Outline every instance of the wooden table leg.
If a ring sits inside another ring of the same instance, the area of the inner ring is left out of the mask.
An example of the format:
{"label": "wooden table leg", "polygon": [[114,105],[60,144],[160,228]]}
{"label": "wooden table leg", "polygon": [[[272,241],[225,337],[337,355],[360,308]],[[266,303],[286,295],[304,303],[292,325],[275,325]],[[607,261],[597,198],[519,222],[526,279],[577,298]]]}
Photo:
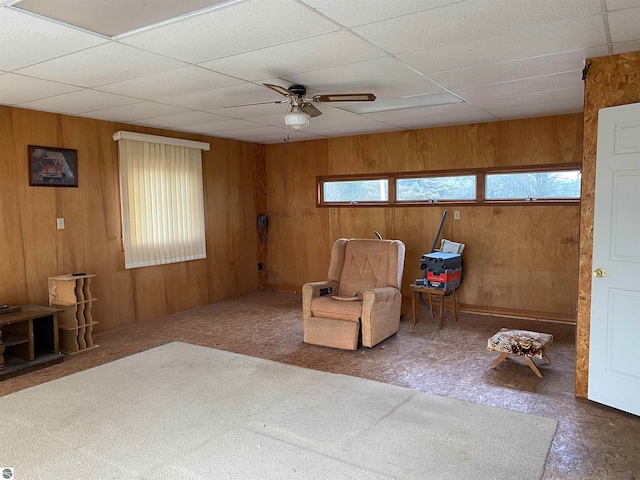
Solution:
{"label": "wooden table leg", "polygon": [[506,352],[502,352],[500,355],[489,368],[494,369],[510,354]]}
{"label": "wooden table leg", "polygon": [[456,291],[454,288],[452,295],[453,301],[454,316],[456,323],[458,319],[457,314],[457,304],[456,295]]}
{"label": "wooden table leg", "polygon": [[5,363],[4,356],[5,347],[2,341],[2,331],[0,328],[0,371],[2,371],[6,369]]}
{"label": "wooden table leg", "polygon": [[543,377],[541,373],[533,361],[529,356],[525,355],[523,356],[525,361],[530,367],[538,377],[542,378]]}
{"label": "wooden table leg", "polygon": [[428,297],[429,305],[429,309],[431,316],[431,318],[434,318],[435,314],[434,316],[432,301],[432,295],[429,293],[427,293]]}
{"label": "wooden table leg", "polygon": [[412,293],[412,317],[413,323],[415,326],[416,322],[416,297],[418,294],[418,292],[414,291]]}
{"label": "wooden table leg", "polygon": [[445,295],[444,297],[444,292],[442,292],[440,304],[440,319],[439,328],[442,329],[443,327],[443,323],[444,305],[444,301]]}

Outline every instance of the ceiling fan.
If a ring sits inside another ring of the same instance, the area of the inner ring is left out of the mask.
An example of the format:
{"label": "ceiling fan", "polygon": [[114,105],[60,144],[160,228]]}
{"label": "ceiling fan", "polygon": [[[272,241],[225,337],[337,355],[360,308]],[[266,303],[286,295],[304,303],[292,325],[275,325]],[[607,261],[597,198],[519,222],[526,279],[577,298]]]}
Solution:
{"label": "ceiling fan", "polygon": [[290,108],[284,118],[286,125],[298,130],[308,125],[311,118],[321,115],[323,113],[310,102],[316,102],[320,103],[337,102],[372,101],[376,99],[375,95],[370,93],[340,94],[335,94],[315,95],[310,99],[306,98],[306,86],[295,84],[287,88],[277,85],[264,83],[263,85],[283,95],[286,99],[232,106],[237,107],[273,103],[290,103]]}

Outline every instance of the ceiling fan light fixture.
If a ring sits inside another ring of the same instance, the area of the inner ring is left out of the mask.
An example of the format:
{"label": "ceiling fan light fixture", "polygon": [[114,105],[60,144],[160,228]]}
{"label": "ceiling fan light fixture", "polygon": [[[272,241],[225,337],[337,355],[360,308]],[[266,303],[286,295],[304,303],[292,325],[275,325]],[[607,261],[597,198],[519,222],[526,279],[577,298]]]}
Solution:
{"label": "ceiling fan light fixture", "polygon": [[285,124],[297,130],[301,129],[309,124],[311,116],[307,113],[303,111],[301,107],[297,105],[294,105],[291,110],[291,111],[284,115]]}

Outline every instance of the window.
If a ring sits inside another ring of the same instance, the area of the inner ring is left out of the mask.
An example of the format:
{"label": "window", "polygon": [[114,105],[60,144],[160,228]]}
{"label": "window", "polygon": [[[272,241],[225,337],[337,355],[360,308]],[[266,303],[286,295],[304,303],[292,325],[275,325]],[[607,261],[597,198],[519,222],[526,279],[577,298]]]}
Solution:
{"label": "window", "polygon": [[485,181],[485,200],[525,200],[529,201],[543,199],[580,199],[580,170],[566,170],[564,171],[549,171],[539,172],[486,174]]}
{"label": "window", "polygon": [[122,230],[126,269],[206,258],[201,149],[209,150],[209,144],[126,132],[117,132],[113,138],[119,142],[119,161],[122,219]]}
{"label": "window", "polygon": [[400,202],[405,202],[428,201],[432,202],[449,201],[467,201],[476,199],[476,175],[460,175],[456,176],[441,176],[409,178],[400,178],[396,180],[396,200]]}
{"label": "window", "polygon": [[317,176],[317,206],[334,207],[363,206],[396,206],[452,204],[469,205],[483,205],[568,204],[578,205],[580,201],[581,170],[579,164],[559,164],[555,165],[473,168],[469,169],[415,172],[397,172],[367,176],[363,175]]}
{"label": "window", "polygon": [[388,179],[361,179],[363,180],[333,181],[322,182],[322,198],[325,203],[347,203],[352,204],[378,202],[388,202],[389,198],[389,183]]}

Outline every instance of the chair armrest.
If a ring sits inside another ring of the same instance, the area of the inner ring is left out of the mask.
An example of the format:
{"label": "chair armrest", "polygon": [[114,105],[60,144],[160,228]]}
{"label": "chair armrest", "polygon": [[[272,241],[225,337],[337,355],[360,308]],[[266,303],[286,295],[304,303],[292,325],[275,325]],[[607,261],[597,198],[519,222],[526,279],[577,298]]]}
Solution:
{"label": "chair armrest", "polygon": [[303,312],[303,318],[309,318],[311,315],[311,310],[310,306],[313,298],[320,296],[320,290],[326,288],[332,288],[332,292],[328,295],[337,295],[338,291],[338,282],[328,280],[326,281],[312,282],[304,284],[302,288]]}
{"label": "chair armrest", "polygon": [[370,290],[366,290],[363,294],[363,300],[364,304],[371,303],[371,304],[392,302],[396,300],[399,295],[401,300],[401,291],[394,287],[382,287],[380,288],[375,288]]}
{"label": "chair armrest", "polygon": [[398,331],[402,302],[402,295],[399,289],[392,287],[383,287],[365,291],[363,295],[362,324],[362,344],[368,347],[372,347],[381,341],[392,335]]}

